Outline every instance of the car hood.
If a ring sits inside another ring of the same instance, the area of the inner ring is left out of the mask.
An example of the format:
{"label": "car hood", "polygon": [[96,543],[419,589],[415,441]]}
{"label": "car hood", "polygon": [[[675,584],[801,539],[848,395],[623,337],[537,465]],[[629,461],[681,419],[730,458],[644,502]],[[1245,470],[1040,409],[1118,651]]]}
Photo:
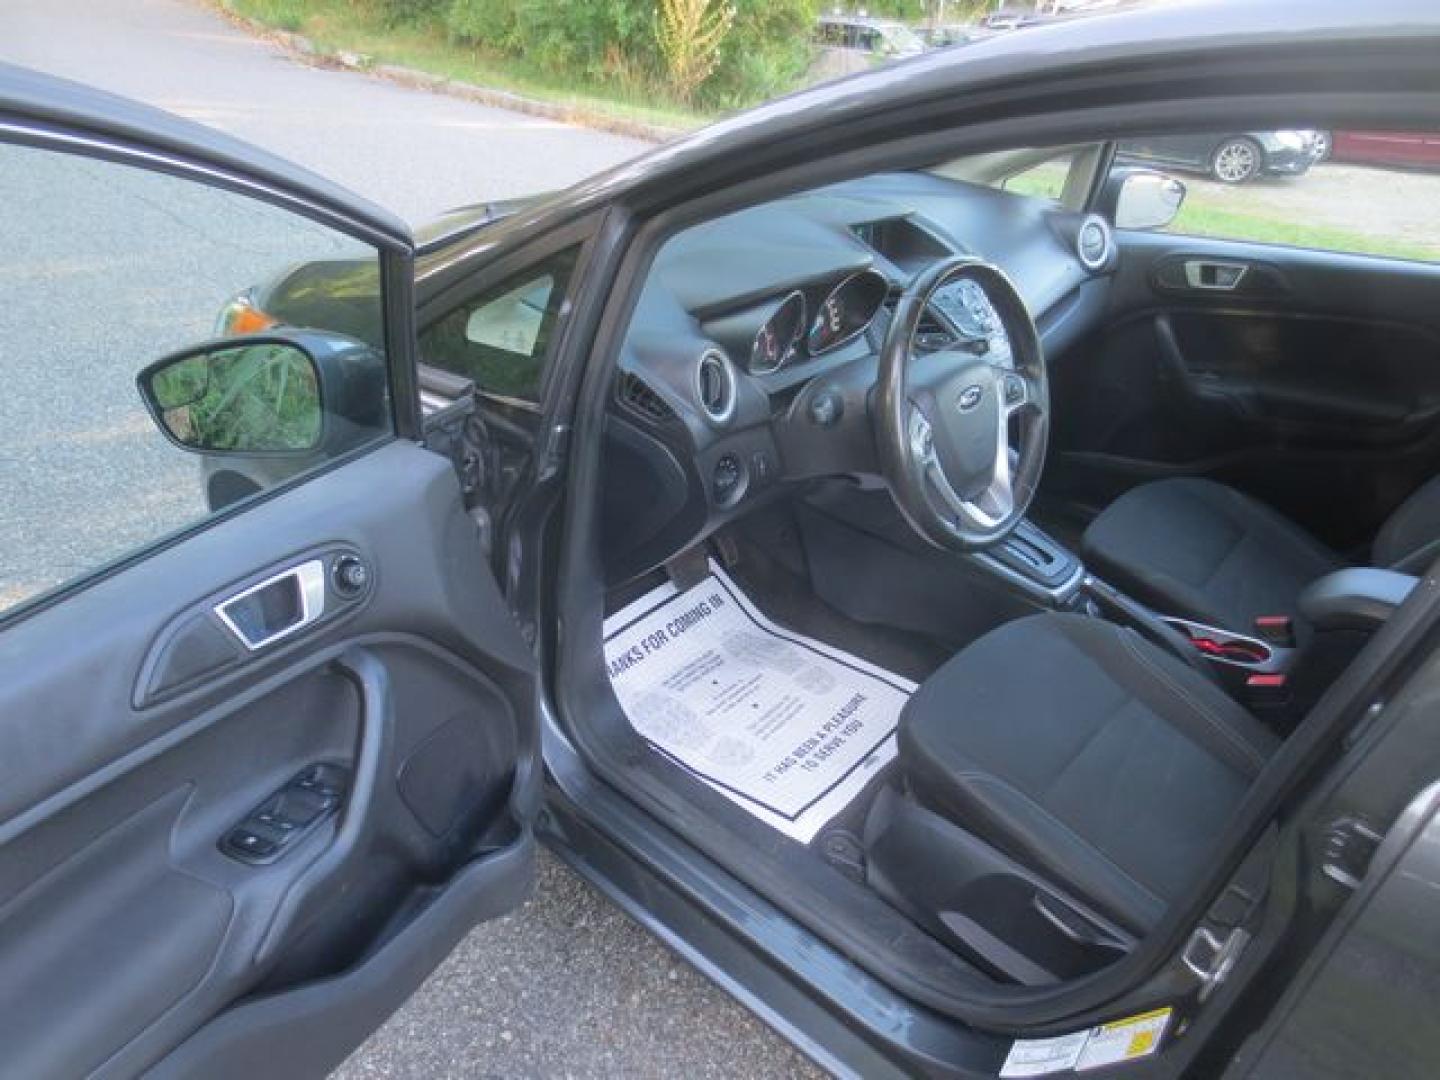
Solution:
{"label": "car hood", "polygon": [[453,208],[415,230],[417,249],[422,256],[495,222],[502,220],[525,208],[552,196],[552,191],[529,196],[475,203]]}

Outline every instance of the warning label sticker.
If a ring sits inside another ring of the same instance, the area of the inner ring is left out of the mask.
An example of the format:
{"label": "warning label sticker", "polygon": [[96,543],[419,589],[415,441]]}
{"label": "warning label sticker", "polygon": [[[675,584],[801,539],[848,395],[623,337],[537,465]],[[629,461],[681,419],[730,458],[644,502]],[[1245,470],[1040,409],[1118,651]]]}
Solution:
{"label": "warning label sticker", "polygon": [[1167,1007],[1105,1024],[1088,1030],[1051,1038],[1015,1041],[998,1075],[1004,1078],[1036,1077],[1071,1071],[1079,1072],[1146,1057],[1158,1050],[1172,1015],[1172,1009]]}

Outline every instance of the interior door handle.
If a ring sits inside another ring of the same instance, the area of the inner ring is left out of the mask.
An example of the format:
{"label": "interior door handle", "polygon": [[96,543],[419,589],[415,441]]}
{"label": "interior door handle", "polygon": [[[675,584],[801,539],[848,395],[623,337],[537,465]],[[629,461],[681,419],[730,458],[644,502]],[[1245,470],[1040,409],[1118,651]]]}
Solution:
{"label": "interior door handle", "polygon": [[257,651],[290,636],[316,621],[323,615],[326,601],[326,578],[323,560],[313,559],[282,571],[217,604],[213,610],[221,621],[249,651]]}
{"label": "interior door handle", "polygon": [[1249,266],[1245,263],[1208,259],[1187,259],[1184,263],[1184,272],[1186,284],[1193,289],[1211,291],[1232,291],[1237,288],[1248,272]]}

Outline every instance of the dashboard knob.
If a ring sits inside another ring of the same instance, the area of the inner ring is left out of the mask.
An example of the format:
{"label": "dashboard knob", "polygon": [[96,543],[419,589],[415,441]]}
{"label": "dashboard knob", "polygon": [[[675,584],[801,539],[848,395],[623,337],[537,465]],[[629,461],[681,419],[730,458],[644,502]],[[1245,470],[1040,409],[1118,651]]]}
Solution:
{"label": "dashboard knob", "polygon": [[820,427],[831,427],[841,419],[844,409],[843,399],[839,392],[831,386],[818,391],[811,399],[808,405],[809,418]]}

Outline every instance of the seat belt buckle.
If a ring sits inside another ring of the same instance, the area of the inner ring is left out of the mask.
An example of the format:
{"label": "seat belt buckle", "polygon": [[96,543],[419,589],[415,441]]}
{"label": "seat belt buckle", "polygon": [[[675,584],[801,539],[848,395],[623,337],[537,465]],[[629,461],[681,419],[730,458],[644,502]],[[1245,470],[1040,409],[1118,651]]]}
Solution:
{"label": "seat belt buckle", "polygon": [[1255,705],[1273,705],[1282,704],[1288,701],[1290,694],[1287,675],[1283,673],[1254,673],[1247,676],[1245,683],[1247,695]]}
{"label": "seat belt buckle", "polygon": [[1293,648],[1295,644],[1294,626],[1292,617],[1288,615],[1264,615],[1256,617],[1254,621],[1257,634],[1264,642],[1279,648]]}

